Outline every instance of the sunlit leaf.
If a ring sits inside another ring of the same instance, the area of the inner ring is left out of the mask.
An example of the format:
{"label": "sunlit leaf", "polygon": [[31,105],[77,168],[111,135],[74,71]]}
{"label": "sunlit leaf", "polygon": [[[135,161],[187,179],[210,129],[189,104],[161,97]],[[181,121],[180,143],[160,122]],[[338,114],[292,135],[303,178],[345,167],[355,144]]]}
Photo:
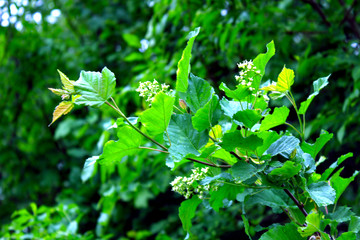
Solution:
{"label": "sunlit leaf", "polygon": [[290,111],[286,106],[282,106],[284,107],[274,109],[273,113],[266,116],[265,117],[261,123],[260,130],[261,131],[265,131],[285,123]]}
{"label": "sunlit leaf", "polygon": [[52,121],[49,125],[49,126],[53,123],[59,118],[64,115],[65,115],[71,111],[74,106],[74,103],[70,101],[62,101],[64,102],[60,102],[60,103],[55,109],[53,113],[53,116]]}

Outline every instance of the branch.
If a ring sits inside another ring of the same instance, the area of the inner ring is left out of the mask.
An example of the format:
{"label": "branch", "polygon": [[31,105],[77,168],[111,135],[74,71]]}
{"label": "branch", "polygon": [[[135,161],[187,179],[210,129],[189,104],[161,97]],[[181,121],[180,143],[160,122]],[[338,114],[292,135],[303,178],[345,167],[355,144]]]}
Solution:
{"label": "branch", "polygon": [[[354,15],[350,14],[351,10],[354,6],[356,4],[357,0],[354,0],[352,4],[345,14],[344,18],[343,19],[340,24],[340,25],[347,21],[353,29],[354,33],[359,40],[360,38],[360,29],[356,21],[356,19]],[[339,2],[345,9],[345,4],[343,0],[339,0]]]}
{"label": "branch", "polygon": [[313,0],[301,0],[304,2],[310,4],[315,11],[319,14],[325,24],[329,27],[331,26],[330,22],[327,20],[326,16],[319,5],[320,4],[318,4]]}
{"label": "branch", "polygon": [[[284,189],[285,193],[292,199],[299,209],[303,214],[306,217],[308,214],[305,209],[303,205],[299,203],[299,202],[295,197],[288,189]],[[303,225],[306,226],[306,223]]]}
{"label": "branch", "polygon": [[188,160],[199,163],[205,165],[213,167],[222,168],[231,168],[231,165],[218,165],[206,162],[205,162],[191,158],[185,158]]}

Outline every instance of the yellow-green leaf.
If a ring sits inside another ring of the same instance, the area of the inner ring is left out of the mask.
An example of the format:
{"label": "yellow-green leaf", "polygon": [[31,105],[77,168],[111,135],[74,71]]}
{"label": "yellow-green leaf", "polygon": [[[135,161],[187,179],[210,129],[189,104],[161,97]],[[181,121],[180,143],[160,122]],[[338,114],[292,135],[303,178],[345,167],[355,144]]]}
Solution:
{"label": "yellow-green leaf", "polygon": [[59,73],[61,80],[61,81],[63,85],[65,90],[67,90],[71,93],[75,92],[74,87],[74,81],[69,80],[69,78],[63,73],[59,70],[57,70]]}
{"label": "yellow-green leaf", "polygon": [[55,94],[59,96],[65,95],[69,93],[67,91],[62,89],[59,89],[47,88]]}
{"label": "yellow-green leaf", "polygon": [[277,91],[282,92],[289,91],[294,82],[294,76],[295,78],[294,71],[290,69],[289,69],[284,66],[283,70],[281,72],[278,77],[278,80],[276,85],[276,89]]}
{"label": "yellow-green leaf", "polygon": [[56,107],[53,113],[53,117],[52,121],[49,125],[49,126],[53,123],[59,118],[63,115],[65,115],[71,111],[74,105],[74,103],[70,101],[63,101]]}
{"label": "yellow-green leaf", "polygon": [[269,91],[277,91],[277,88],[276,83],[273,83],[273,84],[266,86],[260,89],[260,90]]}

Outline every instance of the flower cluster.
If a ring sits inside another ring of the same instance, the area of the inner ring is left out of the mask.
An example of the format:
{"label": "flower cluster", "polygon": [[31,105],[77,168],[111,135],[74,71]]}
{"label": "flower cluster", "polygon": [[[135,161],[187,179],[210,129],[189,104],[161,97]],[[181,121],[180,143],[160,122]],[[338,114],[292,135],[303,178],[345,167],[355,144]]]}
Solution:
{"label": "flower cluster", "polygon": [[256,89],[252,86],[254,78],[256,75],[260,75],[261,72],[256,67],[253,63],[252,60],[248,61],[246,60],[238,64],[239,69],[243,69],[239,72],[239,75],[236,75],[235,78],[241,85],[248,87],[250,91],[254,91]]}
{"label": "flower cluster", "polygon": [[209,168],[207,167],[205,168],[198,168],[192,169],[192,174],[188,177],[181,177],[179,176],[174,179],[170,184],[172,185],[172,190],[182,195],[187,199],[191,197],[192,195],[197,194],[200,199],[204,199],[207,191],[216,191],[218,190],[218,186],[213,184],[200,185],[200,181],[206,178],[208,175]]}
{"label": "flower cluster", "polygon": [[169,85],[164,84],[166,83],[160,85],[154,78],[154,81],[152,82],[148,81],[144,82],[140,82],[140,86],[135,90],[141,94],[138,94],[142,97],[144,97],[146,102],[149,102],[150,106],[151,104],[151,103],[154,99],[155,95],[160,92],[163,92],[168,95],[172,95],[171,94],[173,90],[168,90],[169,86]]}

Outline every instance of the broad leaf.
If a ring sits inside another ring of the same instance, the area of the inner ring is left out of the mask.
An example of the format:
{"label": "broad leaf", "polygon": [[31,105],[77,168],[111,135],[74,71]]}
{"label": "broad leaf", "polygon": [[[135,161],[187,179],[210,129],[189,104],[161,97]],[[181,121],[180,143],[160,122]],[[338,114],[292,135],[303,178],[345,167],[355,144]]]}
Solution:
{"label": "broad leaf", "polygon": [[144,126],[149,135],[153,136],[164,133],[168,126],[173,110],[174,101],[175,101],[174,97],[170,96],[160,91],[155,97],[152,103],[151,108],[145,111],[141,114],[140,121]]}
{"label": "broad leaf", "polygon": [[236,159],[235,157],[234,157],[228,152],[222,148],[217,150],[216,150],[212,156],[213,157],[218,158],[223,160],[227,163],[231,165],[235,164],[237,160]]}
{"label": "broad leaf", "polygon": [[273,207],[271,208],[286,207],[291,207],[295,206],[291,199],[289,198],[283,190],[277,189],[266,189],[262,191],[251,197],[248,201],[249,204],[260,204],[266,206]]}
{"label": "broad leaf", "polygon": [[193,31],[189,33],[188,37],[189,39],[187,45],[182,54],[182,56],[178,63],[176,86],[176,91],[181,92],[186,92],[188,87],[188,77],[190,70],[190,66],[191,52],[194,41],[196,37],[199,33],[200,32],[200,28],[198,27]]}
{"label": "broad leaf", "polygon": [[333,163],[330,167],[326,169],[324,173],[322,174],[321,179],[322,180],[327,180],[336,168],[344,161],[350,157],[353,157],[353,153],[347,153],[347,154],[340,156],[337,161]]}
{"label": "broad leaf", "polygon": [[258,169],[251,165],[251,164],[244,161],[239,161],[231,167],[231,173],[232,175],[237,181],[241,181],[242,182],[250,178],[260,171],[264,169],[260,168]]}
{"label": "broad leaf", "polygon": [[282,136],[281,138],[277,140],[273,143],[271,145],[268,149],[264,154],[269,154],[272,156],[274,156],[280,154],[285,157],[289,158],[293,150],[299,145],[300,141],[300,140],[292,136]]}
{"label": "broad leaf", "polygon": [[170,155],[174,161],[179,161],[187,155],[192,154],[199,156],[200,154],[198,150],[204,146],[205,146],[209,139],[207,131],[200,132],[193,128],[191,120],[191,114],[183,114],[181,115],[172,115],[169,125],[168,129],[168,133],[170,138],[171,144],[169,151]]}
{"label": "broad leaf", "polygon": [[275,108],[272,114],[265,116],[264,120],[261,122],[260,131],[265,131],[285,123],[290,111],[286,106],[284,106],[280,108]]}
{"label": "broad leaf", "polygon": [[238,112],[242,110],[243,110],[243,108],[242,103],[241,103],[237,101],[230,101],[225,98],[222,98],[220,101],[220,105],[222,109],[223,110],[225,115],[231,118],[233,118],[233,114],[234,115]]}
{"label": "broad leaf", "polygon": [[192,226],[191,220],[195,215],[196,207],[197,209],[198,205],[203,201],[196,196],[194,196],[190,199],[186,200],[181,203],[179,210],[179,216],[182,223],[183,229],[189,233]]}
{"label": "broad leaf", "polygon": [[227,87],[225,83],[221,83],[221,84],[219,87],[219,89],[224,91],[227,97],[234,99],[238,101],[241,101],[246,97],[252,94],[248,87],[241,85],[237,85],[235,90],[232,90]]}
{"label": "broad leaf", "polygon": [[71,93],[74,93],[75,92],[74,85],[75,81],[68,80],[70,79],[63,73],[59,70],[57,70],[60,76],[61,81],[63,85],[63,88]]}
{"label": "broad leaf", "polygon": [[284,66],[284,67],[278,77],[277,83],[276,86],[277,91],[282,92],[290,91],[290,89],[294,82],[294,71],[290,69],[289,69]]}
{"label": "broad leaf", "polygon": [[245,151],[255,151],[257,147],[261,146],[263,142],[263,140],[255,135],[251,135],[248,137],[243,137],[240,131],[234,131],[236,132],[225,133],[223,138],[223,142],[219,144],[221,147],[230,152],[235,150],[235,148],[238,148]]}
{"label": "broad leaf", "polygon": [[302,102],[300,106],[299,113],[300,114],[305,114],[310,104],[314,98],[314,97],[318,95],[320,91],[321,90],[326,86],[328,85],[328,78],[331,76],[329,75],[326,77],[320,78],[317,80],[313,82],[314,91],[307,99],[307,100]]}
{"label": "broad leaf", "polygon": [[95,106],[99,107],[107,101],[113,94],[115,89],[116,81],[115,76],[110,70],[105,67],[101,72],[93,72],[81,71],[79,80],[76,81],[74,86],[75,86],[76,93],[82,95],[76,99],[75,104],[84,104],[90,106]]}
{"label": "broad leaf", "polygon": [[138,132],[128,125],[125,125],[118,129],[118,133],[119,141],[114,141],[112,140],[107,142],[104,147],[103,152],[99,159],[100,164],[109,164],[115,162],[120,162],[123,157],[136,154],[138,151],[141,143],[142,137]]}
{"label": "broad leaf", "polygon": [[352,232],[345,232],[341,234],[340,237],[337,238],[337,240],[356,240],[358,239],[356,235],[356,233]]}
{"label": "broad leaf", "polygon": [[230,201],[236,199],[236,195],[244,191],[244,188],[240,186],[238,186],[227,184],[223,184],[218,191],[210,192],[211,197],[209,202],[210,202],[211,207],[216,211],[219,211],[219,208],[223,207],[223,201],[226,199]]}
{"label": "broad leaf", "polygon": [[196,112],[195,116],[192,117],[192,120],[194,128],[199,131],[202,131],[208,128],[216,125],[222,114],[222,111],[219,103],[219,99],[217,95],[213,95],[209,102],[208,102],[201,108]]}
{"label": "broad leaf", "polygon": [[352,216],[349,224],[349,231],[351,231],[357,233],[360,231],[360,217],[356,216]]}
{"label": "broad leaf", "polygon": [[186,94],[186,99],[184,99],[192,112],[195,113],[207,103],[211,98],[213,93],[214,93],[214,89],[212,88],[208,82],[190,73],[189,83]]}
{"label": "broad leaf", "polygon": [[84,166],[81,173],[81,178],[82,182],[86,182],[89,179],[94,175],[96,171],[95,170],[95,164],[96,162],[99,158],[99,156],[94,156],[87,159],[86,160]]}
{"label": "broad leaf", "polygon": [[308,153],[315,159],[317,155],[326,143],[331,139],[332,139],[333,135],[324,130],[322,130],[320,135],[316,140],[314,144],[310,144],[305,142],[304,141],[301,145],[302,150],[307,153]]}
{"label": "broad leaf", "polygon": [[296,175],[300,171],[302,167],[300,164],[290,161],[286,161],[282,167],[272,170],[269,174],[271,176],[277,176],[283,179],[288,179]]}
{"label": "broad leaf", "polygon": [[233,118],[239,122],[241,122],[245,125],[244,126],[251,129],[262,117],[262,116],[258,111],[254,110],[246,109],[247,110],[237,112],[234,116]]}
{"label": "broad leaf", "polygon": [[62,101],[64,102],[60,102],[60,103],[55,109],[53,113],[53,115],[52,122],[47,126],[49,126],[53,123],[59,118],[63,115],[65,115],[71,111],[74,106],[74,103],[70,101]]}
{"label": "broad leaf", "polygon": [[336,195],[335,191],[328,183],[324,181],[314,183],[310,184],[307,188],[307,190],[310,196],[315,202],[319,207],[324,206],[330,205],[334,203]]}
{"label": "broad leaf", "polygon": [[261,132],[258,132],[256,135],[263,140],[263,144],[256,149],[258,156],[262,156],[265,151],[277,140],[280,138],[280,137],[277,132],[271,131],[265,131]]}
{"label": "broad leaf", "polygon": [[316,232],[320,232],[320,225],[321,217],[319,213],[314,213],[310,213],[307,217],[306,215],[306,222],[307,226],[298,228],[298,231],[302,237],[308,237],[312,235],[312,234]]}
{"label": "broad leaf", "polygon": [[353,175],[349,178],[344,178],[340,177],[340,174],[343,169],[344,168],[341,168],[334,174],[333,175],[330,179],[331,186],[335,189],[336,193],[336,196],[335,203],[337,202],[342,194],[352,181],[354,181],[355,177],[360,173],[357,171],[355,171]]}
{"label": "broad leaf", "polygon": [[290,240],[288,239],[295,240],[304,240],[308,239],[306,237],[302,237],[297,230],[297,229],[296,225],[292,223],[287,223],[289,224],[283,225],[285,226],[279,225],[271,229],[267,232],[262,235],[260,239],[261,240]]}
{"label": "broad leaf", "polygon": [[260,74],[263,76],[265,73],[265,69],[266,65],[271,58],[271,57],[275,55],[275,46],[273,41],[272,41],[266,45],[267,49],[267,51],[268,52],[259,54],[254,60],[253,62],[257,69],[260,70]]}

